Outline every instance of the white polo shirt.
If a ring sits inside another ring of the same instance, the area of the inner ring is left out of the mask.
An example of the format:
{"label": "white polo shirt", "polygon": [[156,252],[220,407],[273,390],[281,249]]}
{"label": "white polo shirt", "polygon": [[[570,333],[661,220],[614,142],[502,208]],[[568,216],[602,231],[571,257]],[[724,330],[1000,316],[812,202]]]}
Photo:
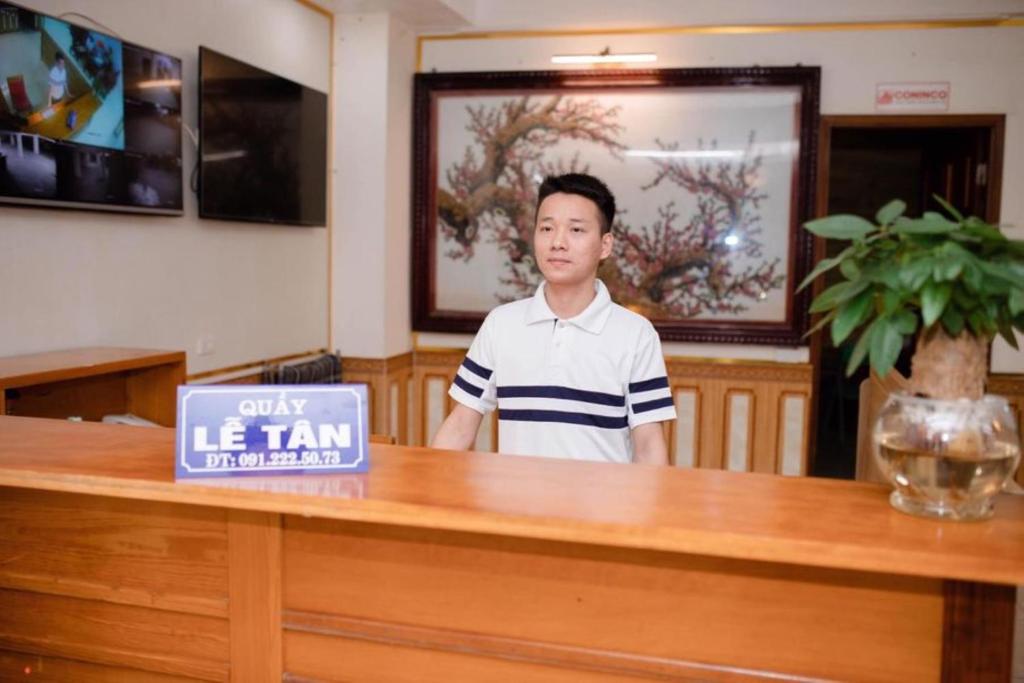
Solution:
{"label": "white polo shirt", "polygon": [[633,452],[630,430],[642,424],[675,419],[676,415],[658,335],[649,320],[612,302],[604,283],[595,280],[596,297],[584,311],[570,320],[559,320],[546,303],[543,283],[533,297],[497,307],[485,318],[448,393],[454,400],[483,414],[499,409],[499,453],[629,463]]}

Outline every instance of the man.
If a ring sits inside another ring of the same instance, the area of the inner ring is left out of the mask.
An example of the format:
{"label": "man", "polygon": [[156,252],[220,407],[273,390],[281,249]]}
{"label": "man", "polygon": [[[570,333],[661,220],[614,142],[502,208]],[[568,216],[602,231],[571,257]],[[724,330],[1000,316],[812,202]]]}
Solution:
{"label": "man", "polygon": [[615,198],[600,180],[581,173],[546,178],[539,190],[534,237],[534,256],[544,279],[534,296],[493,309],[480,328],[448,394],[458,403],[437,432],[432,447],[463,450],[472,448],[484,414],[499,408],[499,449],[501,453],[598,461],[667,464],[667,451],[661,422],[676,418],[658,335],[648,320],[612,302],[604,284],[596,278],[599,263],[612,253]]}
{"label": "man", "polygon": [[60,101],[67,95],[67,74],[63,55],[57,54],[55,60],[54,66],[50,69],[49,74],[48,106]]}

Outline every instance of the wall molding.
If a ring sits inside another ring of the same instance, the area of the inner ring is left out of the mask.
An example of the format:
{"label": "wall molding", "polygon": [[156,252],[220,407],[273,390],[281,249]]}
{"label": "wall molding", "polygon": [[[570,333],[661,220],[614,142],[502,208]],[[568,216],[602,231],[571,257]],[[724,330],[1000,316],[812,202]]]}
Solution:
{"label": "wall molding", "polygon": [[821,22],[766,24],[737,24],[657,26],[629,28],[528,30],[507,30],[417,35],[416,58],[416,72],[422,72],[424,44],[430,42],[494,40],[599,36],[655,35],[747,35],[810,32],[864,31],[921,30],[987,28],[1011,28],[1024,26],[1024,17],[991,16],[968,19],[933,19],[845,22]]}
{"label": "wall molding", "polygon": [[187,375],[186,382],[191,383],[210,378],[242,373],[248,370],[258,370],[254,374],[258,375],[264,367],[321,355],[329,353],[325,347],[304,352],[264,359]]}

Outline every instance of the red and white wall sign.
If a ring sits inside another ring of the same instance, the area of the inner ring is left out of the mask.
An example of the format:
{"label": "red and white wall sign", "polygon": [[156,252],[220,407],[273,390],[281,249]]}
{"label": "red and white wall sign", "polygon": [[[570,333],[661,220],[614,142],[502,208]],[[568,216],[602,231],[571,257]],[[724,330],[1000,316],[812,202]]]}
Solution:
{"label": "red and white wall sign", "polygon": [[952,85],[948,82],[896,82],[894,83],[880,83],[876,84],[875,110],[881,112],[925,112],[948,111]]}

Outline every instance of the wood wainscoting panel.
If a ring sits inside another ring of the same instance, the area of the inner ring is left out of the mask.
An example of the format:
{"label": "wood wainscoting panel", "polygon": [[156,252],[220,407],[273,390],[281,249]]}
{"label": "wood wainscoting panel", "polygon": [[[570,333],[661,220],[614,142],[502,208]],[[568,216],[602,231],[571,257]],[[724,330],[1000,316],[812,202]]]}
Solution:
{"label": "wood wainscoting panel", "polygon": [[724,438],[726,445],[725,469],[740,472],[752,471],[751,449],[753,445],[752,437],[756,412],[756,398],[752,391],[746,390],[727,389],[725,395],[725,404],[723,408],[726,416]]}
{"label": "wood wainscoting panel", "polygon": [[[345,639],[383,643],[396,639],[411,647],[418,643],[452,654],[474,652],[494,658],[514,658],[530,651],[532,661],[569,670],[609,671],[638,676],[665,676],[695,662],[720,662],[743,670],[851,680],[937,680],[942,641],[943,597],[941,580],[834,570],[443,531],[419,530],[287,516],[284,522],[283,550],[285,650],[285,671],[295,673],[313,666],[308,653],[317,646],[294,632],[322,633],[312,623],[345,623]],[[414,663],[437,670],[419,670],[421,680],[441,679],[450,664],[420,652]],[[358,643],[345,646],[363,661],[374,650]],[[359,679],[359,672],[345,670],[341,679]]]}
{"label": "wood wainscoting panel", "polygon": [[[737,360],[696,359],[676,357],[665,360],[673,392],[688,391],[695,393],[696,407],[694,466],[735,470],[742,455],[746,458],[748,471],[772,473],[807,474],[809,416],[806,410],[793,412],[793,407],[782,397],[803,396],[808,408],[812,393],[812,367],[808,364]],[[797,461],[793,465],[794,449]]]}
{"label": "wood wainscoting panel", "polygon": [[225,681],[228,677],[228,619],[23,591],[0,589],[0,650],[41,655],[215,681]]}
{"label": "wood wainscoting panel", "polygon": [[700,412],[701,404],[699,386],[677,387],[673,390],[674,399],[677,415],[677,420],[669,423],[669,434],[668,441],[671,458],[670,462],[675,466],[689,468],[695,467],[699,445],[699,436]]}
{"label": "wood wainscoting panel", "polygon": [[194,683],[202,679],[157,673],[117,666],[102,665],[55,657],[6,651],[0,651],[0,681],[21,681],[25,683],[108,683],[112,681],[136,683]]}
{"label": "wood wainscoting panel", "polygon": [[802,392],[782,391],[779,397],[780,404],[778,412],[781,425],[778,431],[779,442],[776,449],[780,460],[773,470],[785,475],[800,475],[805,473],[807,464],[805,456],[808,452],[808,426],[810,406],[810,397]]}
{"label": "wood wainscoting panel", "polygon": [[[671,387],[681,422],[668,424],[666,432],[671,462],[677,466],[719,468],[738,467],[739,450],[730,462],[730,443],[744,451],[745,470],[792,474],[806,474],[808,458],[808,411],[812,395],[811,365],[756,361],[677,358],[665,359]],[[466,353],[461,349],[418,349],[413,353],[386,359],[343,359],[344,380],[369,382],[374,397],[371,403],[373,432],[396,436],[399,445],[427,445],[454,403],[446,393]],[[498,445],[498,417],[493,414],[484,419],[475,446],[476,450],[495,451]],[[746,445],[729,437],[729,426],[746,425]],[[795,397],[805,401],[801,410]]]}
{"label": "wood wainscoting panel", "polygon": [[0,588],[15,589],[226,618],[228,601],[227,542],[224,512],[216,509],[156,502],[141,503],[121,499],[0,487]]}
{"label": "wood wainscoting panel", "polygon": [[406,390],[404,403],[406,407],[406,417],[405,424],[407,440],[404,445],[415,445],[418,441],[417,423],[418,417],[418,396],[415,390],[416,384],[414,376],[410,376],[404,382]]}
{"label": "wood wainscoting panel", "polygon": [[[413,404],[414,408],[414,432],[412,445],[423,446],[428,445],[441,422],[450,410],[450,397],[446,394],[467,351],[458,349],[428,350],[417,349],[414,353],[414,365],[413,374],[415,387]],[[438,386],[444,386],[439,391]]]}
{"label": "wood wainscoting panel", "polygon": [[[369,412],[370,432],[377,434],[387,434],[393,436],[399,444],[408,445],[409,435],[404,428],[408,421],[404,419],[404,410],[407,405],[408,380],[413,374],[413,354],[410,352],[382,359],[373,358],[341,357],[342,380],[347,383],[363,383],[367,385]],[[392,392],[397,392],[397,396],[392,399]]]}
{"label": "wood wainscoting panel", "polygon": [[[401,436],[401,428],[400,426],[403,422],[405,404],[400,404],[400,382],[396,380],[388,383],[388,397],[389,407],[388,416],[389,418],[387,434]],[[396,443],[398,442],[396,437]]]}

